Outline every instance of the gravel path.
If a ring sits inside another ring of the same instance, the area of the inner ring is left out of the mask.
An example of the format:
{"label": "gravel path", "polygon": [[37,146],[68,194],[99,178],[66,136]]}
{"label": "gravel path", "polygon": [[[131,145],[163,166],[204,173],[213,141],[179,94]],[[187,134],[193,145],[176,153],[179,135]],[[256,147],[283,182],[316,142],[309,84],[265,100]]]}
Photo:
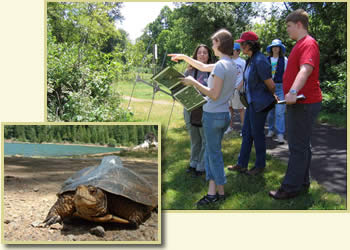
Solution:
{"label": "gravel path", "polygon": [[[56,200],[56,194],[60,189],[63,182],[75,172],[87,166],[97,166],[100,162],[102,158],[66,159],[61,159],[53,158],[48,159],[16,157],[5,157],[4,184],[4,240],[7,241],[78,241],[154,241],[158,241],[158,213],[154,212],[148,220],[137,229],[129,226],[114,224],[95,223],[76,218],[68,219],[64,221],[63,226],[59,224],[55,224],[48,228],[37,227],[44,220],[49,210]],[[153,186],[156,194],[158,190],[158,165],[156,161],[150,161],[126,158],[128,159],[122,159],[123,165],[143,175]]]}

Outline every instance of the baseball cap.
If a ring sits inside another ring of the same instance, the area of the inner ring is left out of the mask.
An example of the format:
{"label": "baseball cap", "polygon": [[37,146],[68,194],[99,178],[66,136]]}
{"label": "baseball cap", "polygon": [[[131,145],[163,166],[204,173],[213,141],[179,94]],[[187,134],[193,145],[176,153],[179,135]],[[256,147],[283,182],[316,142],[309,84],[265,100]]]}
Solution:
{"label": "baseball cap", "polygon": [[258,37],[256,33],[252,31],[250,31],[242,33],[240,39],[236,40],[235,42],[241,43],[249,40],[252,41],[257,41],[258,39]]}
{"label": "baseball cap", "polygon": [[234,45],[233,49],[236,50],[240,50],[240,44],[238,43],[234,43]]}

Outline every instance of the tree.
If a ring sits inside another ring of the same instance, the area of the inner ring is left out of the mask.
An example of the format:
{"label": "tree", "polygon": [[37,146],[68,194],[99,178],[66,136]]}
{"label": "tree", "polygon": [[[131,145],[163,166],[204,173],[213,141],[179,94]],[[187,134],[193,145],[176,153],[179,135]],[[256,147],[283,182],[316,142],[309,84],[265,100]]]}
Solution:
{"label": "tree", "polygon": [[144,126],[137,126],[138,140],[137,144],[139,144],[143,143],[144,139]]}
{"label": "tree", "polygon": [[119,10],[122,5],[121,3],[67,3],[49,2],[47,11],[48,17],[48,36],[47,40],[48,46],[47,76],[48,102],[48,121],[105,121],[126,120],[130,119],[130,112],[121,108],[119,93],[111,90],[111,82],[124,71],[123,53],[126,37],[123,32],[116,29],[114,21],[121,18]]}
{"label": "tree", "polygon": [[127,126],[120,126],[121,138],[121,145],[128,145],[129,143],[129,132]]}
{"label": "tree", "polygon": [[317,2],[313,3],[301,2],[284,3],[286,8],[282,9],[276,9],[273,4],[269,14],[270,18],[266,18],[264,22],[255,24],[254,29],[257,33],[263,49],[265,49],[272,40],[276,38],[281,39],[286,46],[287,57],[296,41],[291,40],[286,32],[286,28],[285,17],[292,11],[301,8],[307,11],[309,18],[309,32],[311,36],[315,38],[319,45],[320,51],[320,81],[323,94],[323,109],[329,112],[346,113],[347,100],[346,89],[347,89],[346,80],[347,30],[346,22],[347,18],[346,6],[346,2]]}
{"label": "tree", "polygon": [[138,139],[137,126],[135,125],[130,125],[129,127],[128,125],[129,133],[129,142],[133,144],[138,144]]}
{"label": "tree", "polygon": [[[210,38],[213,33],[222,28],[226,28],[232,33],[234,37],[238,37],[249,25],[250,19],[257,13],[252,3],[241,3],[227,2],[221,3],[217,2],[203,3],[194,3],[178,3],[177,8],[172,11],[167,7],[164,7],[155,21],[147,25],[144,33],[140,38],[146,45],[152,40],[152,47],[156,42],[159,47],[159,54],[161,58],[166,52],[181,53],[191,55],[196,46],[202,43],[206,44],[210,46],[211,42]],[[158,60],[158,65],[163,64],[162,60]],[[167,58],[166,64],[170,64],[170,59]]]}

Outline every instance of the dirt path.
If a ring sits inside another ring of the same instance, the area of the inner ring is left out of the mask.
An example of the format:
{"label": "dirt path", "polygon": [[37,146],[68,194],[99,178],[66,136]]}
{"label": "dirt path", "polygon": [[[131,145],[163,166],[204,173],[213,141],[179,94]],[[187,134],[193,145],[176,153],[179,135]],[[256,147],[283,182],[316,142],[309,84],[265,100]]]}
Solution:
{"label": "dirt path", "polygon": [[[162,100],[154,100],[153,104],[159,104],[172,105],[173,103],[174,102]],[[134,96],[131,100],[132,102],[150,102],[153,100],[149,99],[144,99],[134,98]],[[123,96],[123,99],[128,100],[130,100],[130,97],[131,96]],[[181,106],[182,105],[177,102],[175,102],[175,105],[177,105]]]}
{"label": "dirt path", "polygon": [[[313,152],[310,170],[312,179],[316,180],[321,185],[329,192],[336,193],[341,195],[346,198],[347,192],[347,129],[339,128],[325,124],[317,124],[314,128],[312,136],[312,152]],[[275,138],[271,139],[267,138],[266,142],[267,144],[267,152],[272,155],[288,163],[289,152],[287,143],[280,145],[275,140]],[[236,130],[240,130],[240,125],[237,112],[236,114],[234,126]]]}
{"label": "dirt path", "polygon": [[[158,214],[154,213],[146,222],[137,229],[127,226],[123,226],[116,224],[100,224],[89,222],[75,218],[64,221],[63,228],[58,225],[52,228],[41,228],[35,226],[44,220],[49,210],[56,200],[56,194],[65,180],[78,170],[88,166],[95,166],[100,164],[101,158],[66,159],[50,158],[43,159],[37,158],[12,157],[5,157],[4,162],[4,237],[5,241],[158,241]],[[122,158],[124,167],[130,168],[146,178],[152,185],[156,194],[158,190],[158,165],[156,161]],[[91,234],[89,230],[100,225],[104,228],[105,233],[103,237]]]}

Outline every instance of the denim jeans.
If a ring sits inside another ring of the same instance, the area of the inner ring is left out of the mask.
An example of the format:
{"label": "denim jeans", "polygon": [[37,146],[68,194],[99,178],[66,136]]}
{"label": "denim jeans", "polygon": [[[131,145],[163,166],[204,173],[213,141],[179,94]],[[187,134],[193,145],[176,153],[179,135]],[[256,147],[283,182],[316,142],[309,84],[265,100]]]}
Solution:
{"label": "denim jeans", "polygon": [[303,185],[307,185],[310,184],[310,168],[312,155],[311,148],[311,138],[313,125],[321,108],[321,103],[313,103],[311,104],[296,104],[287,106],[287,120],[288,132],[287,136],[290,155],[288,163],[288,167],[282,185],[283,189],[289,192],[299,191]]}
{"label": "denim jeans", "polygon": [[243,127],[242,132],[242,142],[237,164],[243,168],[247,168],[248,166],[251,150],[253,142],[255,147],[256,155],[255,168],[264,168],[266,165],[266,146],[264,130],[264,125],[266,121],[267,113],[269,112],[255,112],[253,105],[251,102],[247,108],[245,114]]}
{"label": "denim jeans", "polygon": [[222,141],[224,133],[228,127],[230,122],[230,117],[229,112],[219,112],[217,113],[203,112],[203,119],[202,117],[205,140],[205,155],[204,153],[206,176],[206,180],[214,180],[216,185],[224,185],[226,182],[226,178],[224,170],[224,166],[222,150]]}
{"label": "denim jeans", "polygon": [[[267,118],[268,124],[268,130],[271,131],[276,131],[276,134],[284,134],[285,132],[285,113],[286,105],[284,104],[276,104],[274,109],[273,107],[273,109],[269,111]],[[276,90],[275,92],[278,97],[280,100],[284,100],[284,96],[283,87],[282,83],[276,83],[275,86],[276,86]]]}
{"label": "denim jeans", "polygon": [[204,158],[205,144],[203,127],[200,127],[192,126],[190,122],[190,113],[184,109],[184,118],[186,125],[186,127],[190,136],[191,147],[190,166],[198,171],[205,171],[204,162]]}

